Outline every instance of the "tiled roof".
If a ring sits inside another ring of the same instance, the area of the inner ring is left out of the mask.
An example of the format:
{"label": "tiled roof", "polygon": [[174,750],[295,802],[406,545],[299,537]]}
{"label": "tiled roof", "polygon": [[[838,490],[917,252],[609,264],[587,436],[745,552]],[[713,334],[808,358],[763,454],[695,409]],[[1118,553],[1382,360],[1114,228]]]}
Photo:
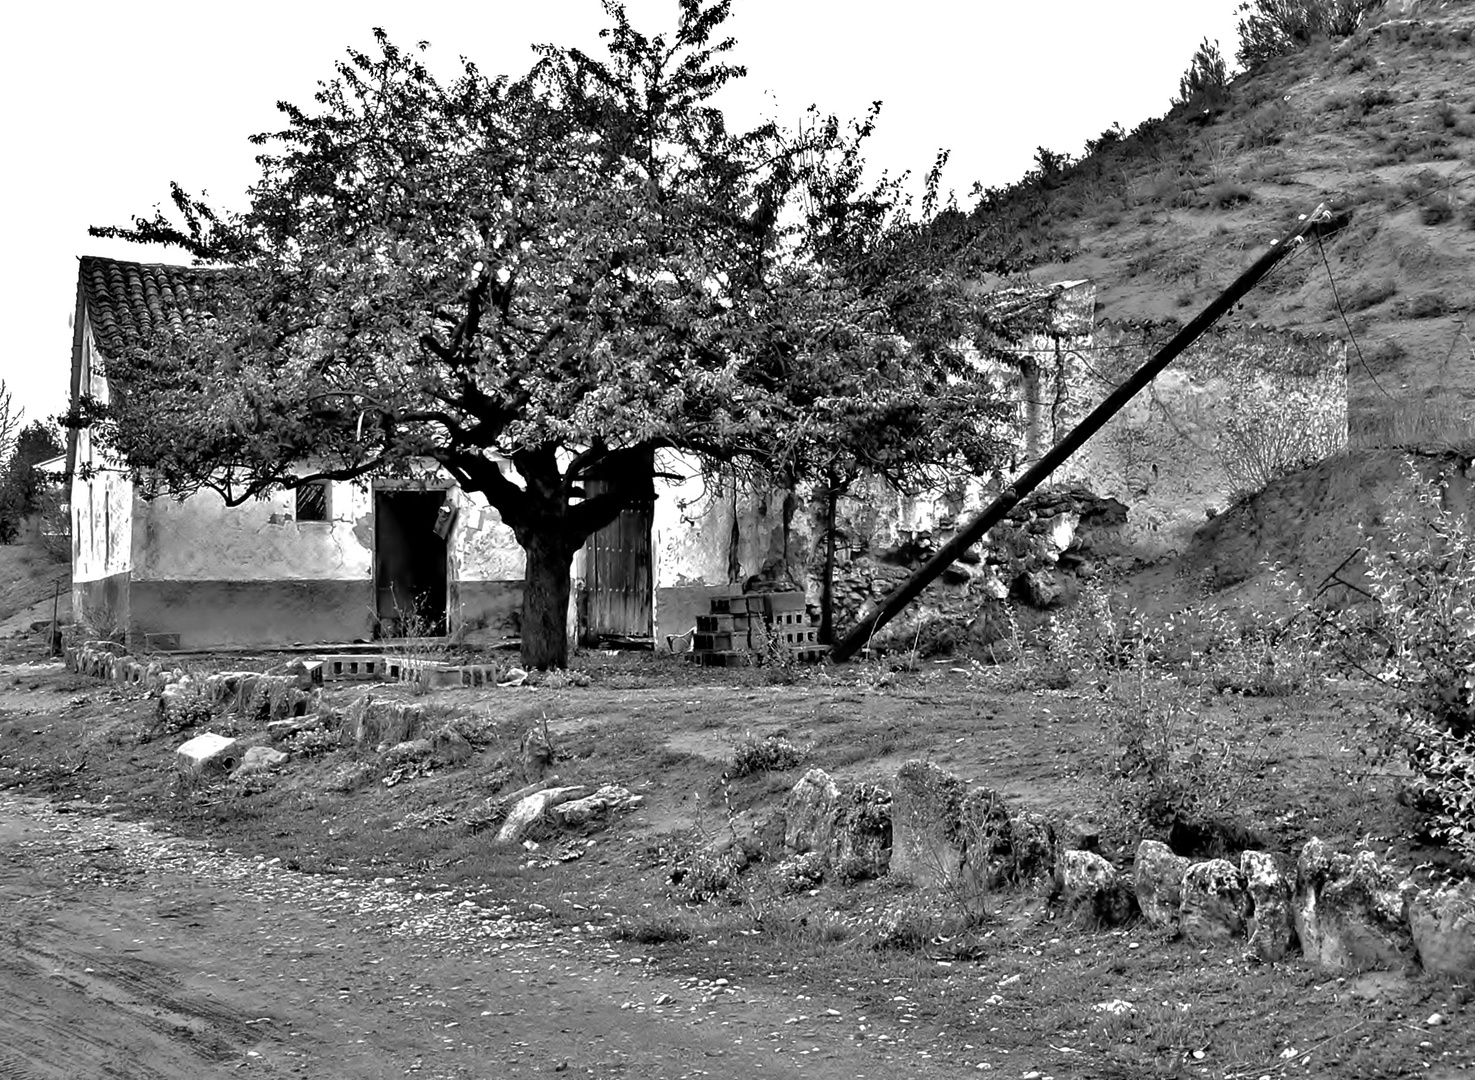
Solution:
{"label": "tiled roof", "polygon": [[158,264],[145,264],[84,255],[79,261],[79,286],[99,349],[106,354],[116,356],[130,346],[148,344],[158,332],[166,330],[179,332],[207,306],[204,301],[208,279],[217,271]]}

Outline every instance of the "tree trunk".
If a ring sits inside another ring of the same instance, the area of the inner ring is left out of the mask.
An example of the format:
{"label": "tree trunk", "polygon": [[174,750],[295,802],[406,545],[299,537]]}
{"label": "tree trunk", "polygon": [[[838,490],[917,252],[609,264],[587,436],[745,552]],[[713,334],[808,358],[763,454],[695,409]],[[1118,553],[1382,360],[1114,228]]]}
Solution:
{"label": "tree trunk", "polygon": [[824,644],[833,644],[833,583],[835,563],[835,541],[837,506],[839,491],[838,484],[834,476],[827,476],[825,532],[826,546],[821,595],[821,618],[819,632],[819,643]]}
{"label": "tree trunk", "polygon": [[526,669],[566,668],[568,661],[567,615],[571,584],[571,565],[574,551],[561,539],[532,536],[523,543],[525,554],[525,579],[521,623],[521,660]]}

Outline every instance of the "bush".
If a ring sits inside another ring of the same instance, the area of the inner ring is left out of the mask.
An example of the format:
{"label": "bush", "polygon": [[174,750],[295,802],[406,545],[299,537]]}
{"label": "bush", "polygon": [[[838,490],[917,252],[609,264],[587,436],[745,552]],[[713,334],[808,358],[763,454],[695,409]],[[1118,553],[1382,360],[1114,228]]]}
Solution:
{"label": "bush", "polygon": [[1403,752],[1424,780],[1432,811],[1432,831],[1469,864],[1475,864],[1475,515],[1447,504],[1447,483],[1443,476],[1431,483],[1411,471],[1408,492],[1389,512],[1384,537],[1369,540],[1369,588],[1381,606],[1381,629],[1388,642],[1387,666],[1380,676],[1396,693],[1396,706],[1382,739]]}
{"label": "bush", "polygon": [[1389,299],[1397,293],[1397,285],[1391,280],[1360,283],[1351,290],[1344,299],[1344,309],[1350,313],[1366,310]]}
{"label": "bush", "polygon": [[1246,0],[1240,7],[1238,62],[1243,67],[1251,70],[1277,57],[1297,51],[1320,38],[1350,37],[1376,12],[1384,6],[1384,0]]}
{"label": "bush", "polygon": [[782,771],[795,768],[803,761],[806,755],[805,750],[781,736],[768,736],[760,739],[748,733],[735,745],[732,759],[727,772],[728,777],[736,778],[764,771]]}
{"label": "bush", "polygon": [[1454,217],[1454,207],[1450,199],[1446,195],[1439,194],[1427,197],[1420,206],[1420,220],[1424,225],[1431,226],[1441,224],[1450,220]]}
{"label": "bush", "polygon": [[1221,103],[1227,96],[1229,80],[1227,66],[1217,41],[1211,42],[1205,37],[1198,47],[1188,68],[1180,78],[1178,98],[1173,101],[1173,105],[1215,105]]}

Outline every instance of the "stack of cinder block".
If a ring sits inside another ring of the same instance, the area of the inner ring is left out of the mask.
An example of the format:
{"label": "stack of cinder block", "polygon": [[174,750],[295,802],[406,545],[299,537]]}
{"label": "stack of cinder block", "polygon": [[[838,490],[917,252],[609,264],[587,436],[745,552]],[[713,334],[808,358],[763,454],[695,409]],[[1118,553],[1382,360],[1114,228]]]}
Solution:
{"label": "stack of cinder block", "polygon": [[813,662],[823,659],[830,649],[818,643],[818,621],[808,612],[803,593],[795,592],[753,593],[711,598],[711,614],[698,616],[692,651],[688,655],[689,661],[707,666],[739,666],[754,663],[769,649],[786,648],[796,659]]}

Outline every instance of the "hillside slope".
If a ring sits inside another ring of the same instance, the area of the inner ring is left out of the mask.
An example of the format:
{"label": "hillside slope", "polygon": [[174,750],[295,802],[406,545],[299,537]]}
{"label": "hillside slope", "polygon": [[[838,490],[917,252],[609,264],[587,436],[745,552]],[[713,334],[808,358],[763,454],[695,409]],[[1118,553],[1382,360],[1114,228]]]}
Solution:
{"label": "hillside slope", "polygon": [[1107,134],[1088,157],[1044,178],[1034,175],[993,204],[1028,233],[1037,281],[1090,277],[1098,284],[1098,318],[1123,323],[1171,324],[1194,316],[1297,218],[1324,201],[1352,213],[1351,226],[1319,248],[1310,244],[1247,297],[1231,319],[1354,340],[1349,366],[1353,444],[1462,442],[1475,433],[1475,347],[1467,324],[1475,290],[1475,0],[1426,0],[1389,6],[1379,22],[1344,40],[1318,43],[1232,81],[1224,100],[1184,106],[1119,138]]}

